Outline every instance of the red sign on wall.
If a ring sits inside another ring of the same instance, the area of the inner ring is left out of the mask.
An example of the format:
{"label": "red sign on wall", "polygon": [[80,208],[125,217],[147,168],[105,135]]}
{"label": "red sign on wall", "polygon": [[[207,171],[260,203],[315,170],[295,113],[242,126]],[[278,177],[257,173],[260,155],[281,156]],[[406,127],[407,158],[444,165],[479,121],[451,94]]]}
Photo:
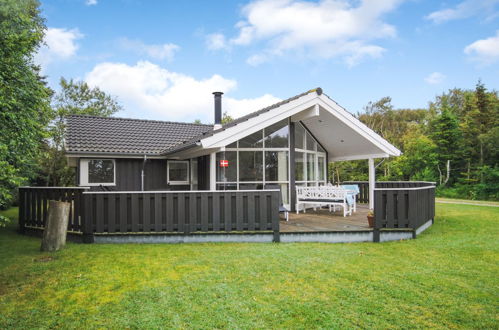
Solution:
{"label": "red sign on wall", "polygon": [[228,160],[220,160],[220,167],[228,167],[229,165],[229,164]]}

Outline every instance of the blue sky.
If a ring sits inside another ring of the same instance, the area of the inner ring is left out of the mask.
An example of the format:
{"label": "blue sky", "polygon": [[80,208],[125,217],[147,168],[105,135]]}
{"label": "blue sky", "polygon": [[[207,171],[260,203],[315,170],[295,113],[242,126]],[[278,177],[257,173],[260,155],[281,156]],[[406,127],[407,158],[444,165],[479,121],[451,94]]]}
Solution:
{"label": "blue sky", "polygon": [[390,95],[396,108],[425,107],[435,96],[453,87],[473,88],[479,78],[491,89],[499,88],[499,0],[481,0],[433,1],[429,0],[301,1],[283,0],[239,1],[52,0],[42,2],[42,11],[47,27],[46,44],[36,57],[54,90],[61,76],[83,80],[116,96],[125,109],[119,116],[164,120],[189,121],[197,119],[212,123],[212,90],[225,91],[223,108],[236,117],[315,87],[321,86],[327,94],[354,114],[370,101]]}

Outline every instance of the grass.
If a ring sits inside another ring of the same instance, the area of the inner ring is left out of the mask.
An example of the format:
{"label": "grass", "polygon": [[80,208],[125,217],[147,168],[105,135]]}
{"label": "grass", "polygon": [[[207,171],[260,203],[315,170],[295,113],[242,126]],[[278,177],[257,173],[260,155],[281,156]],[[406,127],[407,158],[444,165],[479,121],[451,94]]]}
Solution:
{"label": "grass", "polygon": [[486,205],[492,205],[499,206],[499,202],[497,201],[474,200],[466,199],[445,198],[443,198],[437,197],[436,200],[438,202],[440,201],[445,202],[462,203]]}
{"label": "grass", "polygon": [[[436,224],[415,240],[382,243],[334,244],[257,244],[97,245],[70,244],[62,251],[50,254],[39,252],[40,239],[16,234],[14,224],[0,230],[0,328],[312,328],[499,328],[498,247],[499,209],[493,207],[438,204]],[[2,213],[15,218],[16,209]]]}

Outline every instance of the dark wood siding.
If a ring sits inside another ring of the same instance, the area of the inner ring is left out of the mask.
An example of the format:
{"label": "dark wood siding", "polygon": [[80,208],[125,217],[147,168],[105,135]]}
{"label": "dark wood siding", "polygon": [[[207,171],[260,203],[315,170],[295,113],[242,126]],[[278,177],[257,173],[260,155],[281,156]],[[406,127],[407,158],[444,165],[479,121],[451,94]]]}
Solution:
{"label": "dark wood siding", "polygon": [[[167,159],[147,159],[145,165],[143,159],[115,158],[116,170],[116,185],[108,188],[115,191],[141,191],[141,176],[143,166],[144,168],[144,190],[149,191],[174,190],[179,191],[190,190],[190,185],[167,185]],[[198,190],[209,190],[209,156],[198,157]],[[97,186],[90,187],[90,191],[102,191],[101,187]],[[77,182],[79,185],[79,167],[77,173]]]}

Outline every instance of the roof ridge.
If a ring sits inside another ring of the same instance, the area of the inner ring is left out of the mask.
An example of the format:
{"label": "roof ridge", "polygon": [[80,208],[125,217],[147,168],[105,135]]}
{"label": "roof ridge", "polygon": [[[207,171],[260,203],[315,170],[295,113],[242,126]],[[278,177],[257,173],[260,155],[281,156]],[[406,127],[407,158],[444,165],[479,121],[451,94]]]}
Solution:
{"label": "roof ridge", "polygon": [[69,117],[77,117],[94,118],[110,120],[114,119],[115,120],[135,121],[163,123],[176,124],[194,125],[199,126],[208,126],[213,127],[213,124],[193,123],[184,122],[166,121],[157,120],[145,119],[132,118],[118,117],[109,117],[90,115],[73,114],[68,116]]}

